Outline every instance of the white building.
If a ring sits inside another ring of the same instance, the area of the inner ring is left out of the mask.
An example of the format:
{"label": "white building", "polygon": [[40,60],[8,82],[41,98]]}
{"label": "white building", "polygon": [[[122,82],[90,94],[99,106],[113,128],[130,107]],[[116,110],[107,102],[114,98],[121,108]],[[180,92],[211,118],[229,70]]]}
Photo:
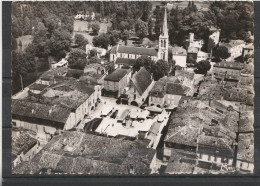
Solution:
{"label": "white building", "polygon": [[228,43],[221,42],[220,41],[219,46],[223,46],[227,48],[229,53],[230,53],[230,57],[227,60],[227,61],[232,60],[235,58],[236,58],[242,55],[243,53],[243,48],[246,46],[244,41],[242,40],[232,40]]}
{"label": "white building", "polygon": [[173,47],[172,52],[172,58],[175,62],[175,65],[178,65],[184,68],[188,67],[186,66],[187,56],[187,51],[182,47],[175,46],[177,47]]}

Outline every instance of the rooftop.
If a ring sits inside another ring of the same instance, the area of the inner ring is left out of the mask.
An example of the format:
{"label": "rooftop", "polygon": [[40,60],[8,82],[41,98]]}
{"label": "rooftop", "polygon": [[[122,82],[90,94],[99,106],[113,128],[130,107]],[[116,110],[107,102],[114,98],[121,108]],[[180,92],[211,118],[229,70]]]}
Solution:
{"label": "rooftop", "polygon": [[185,95],[187,91],[188,87],[185,86],[180,84],[172,83],[167,83],[166,90],[166,94],[177,95]]}
{"label": "rooftop", "polygon": [[61,135],[55,137],[34,157],[30,163],[23,162],[14,168],[14,173],[21,173],[30,172],[34,174],[41,172],[42,170],[51,168],[54,171],[61,173],[88,174],[104,174],[109,175],[126,174],[130,174],[129,170],[132,169],[135,174],[146,174],[150,173],[150,164],[155,154],[155,150],[146,148],[148,142],[145,140],[139,140],[137,139],[133,141],[127,140],[123,138],[110,138],[83,133],[75,131],[71,131],[69,132],[65,132]]}
{"label": "rooftop", "polygon": [[50,105],[37,103],[29,102],[21,100],[12,100],[12,115],[13,119],[17,119],[25,121],[32,121],[32,117],[35,124],[36,123],[37,123],[58,128],[63,129],[68,117],[69,117],[70,113],[70,109],[66,107],[62,106],[58,104]]}
{"label": "rooftop", "polygon": [[243,160],[249,162],[254,162],[254,133],[242,134],[240,133],[238,137],[238,146],[237,159]]}
{"label": "rooftop", "polygon": [[223,68],[232,69],[241,70],[242,68],[241,64],[238,62],[229,62],[223,61],[219,63],[216,63],[213,67]]}
{"label": "rooftop", "polygon": [[134,65],[135,59],[121,58],[117,58],[115,62],[115,64],[125,65],[132,66]]}
{"label": "rooftop", "polygon": [[84,71],[83,70],[73,69],[68,69],[66,76],[67,77],[72,77],[78,79],[79,79],[82,74],[83,76]]}
{"label": "rooftop", "polygon": [[135,86],[140,95],[142,95],[148,87],[152,82],[153,81],[151,75],[145,68],[146,67],[141,67],[141,69],[133,75],[132,79],[131,80]]}
{"label": "rooftop", "polygon": [[187,54],[186,48],[185,50],[183,47],[181,47],[176,46],[172,48],[172,54],[175,55],[182,55],[186,56]]}
{"label": "rooftop", "polygon": [[197,139],[201,129],[189,126],[183,126],[185,127],[181,127],[179,130],[175,131],[168,130],[164,141],[173,143],[196,147],[197,143]]}
{"label": "rooftop", "polygon": [[106,76],[104,80],[109,81],[119,82],[124,76],[130,73],[130,71],[131,70],[118,68],[115,70],[110,74]]}
{"label": "rooftop", "polygon": [[47,85],[46,85],[34,83],[35,84],[33,84],[30,86],[28,87],[32,90],[37,90],[42,91],[49,86]]}
{"label": "rooftop", "polygon": [[37,140],[30,135],[26,133],[22,133],[17,137],[12,137],[12,155],[13,161],[17,156],[17,155],[21,154],[22,152],[26,152],[25,153],[29,150],[36,144],[37,144]]}
{"label": "rooftop", "polygon": [[131,46],[127,46],[119,45],[117,51],[117,52],[121,53],[132,54],[147,56],[157,56],[157,51],[153,48],[136,47]]}
{"label": "rooftop", "polygon": [[244,44],[246,43],[242,40],[232,40],[228,43],[222,43],[224,42],[219,43],[220,46],[224,46],[228,48],[229,48],[243,44]]}

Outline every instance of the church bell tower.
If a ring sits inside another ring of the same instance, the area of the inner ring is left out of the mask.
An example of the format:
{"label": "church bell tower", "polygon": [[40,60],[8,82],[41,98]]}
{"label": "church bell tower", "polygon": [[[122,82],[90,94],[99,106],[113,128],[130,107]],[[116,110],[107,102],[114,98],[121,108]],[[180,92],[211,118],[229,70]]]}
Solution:
{"label": "church bell tower", "polygon": [[169,41],[167,22],[167,11],[165,6],[165,8],[163,24],[159,38],[159,44],[158,59],[162,59],[163,60],[168,61],[168,47]]}

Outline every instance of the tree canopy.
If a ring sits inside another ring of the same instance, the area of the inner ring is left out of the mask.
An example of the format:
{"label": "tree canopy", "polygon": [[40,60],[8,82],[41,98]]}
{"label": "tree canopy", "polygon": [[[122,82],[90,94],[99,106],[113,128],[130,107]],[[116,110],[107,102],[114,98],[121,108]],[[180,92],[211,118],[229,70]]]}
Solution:
{"label": "tree canopy", "polygon": [[87,55],[84,50],[79,49],[75,49],[73,50],[69,53],[68,60],[69,68],[76,69],[78,69],[83,70],[87,63]]}
{"label": "tree canopy", "polygon": [[210,62],[206,60],[203,60],[199,62],[196,64],[196,69],[193,71],[198,74],[203,74],[205,75],[208,71],[209,69],[210,71],[211,66]]}

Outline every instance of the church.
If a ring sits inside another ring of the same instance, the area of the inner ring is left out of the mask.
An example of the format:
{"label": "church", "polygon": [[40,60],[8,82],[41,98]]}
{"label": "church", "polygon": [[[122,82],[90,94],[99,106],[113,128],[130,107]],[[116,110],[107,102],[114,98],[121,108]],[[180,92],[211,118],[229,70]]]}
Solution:
{"label": "church", "polygon": [[161,29],[161,33],[159,37],[159,47],[158,49],[152,48],[139,47],[129,46],[118,45],[113,47],[110,52],[110,61],[113,61],[115,64],[115,68],[118,68],[124,65],[131,66],[132,66],[135,60],[136,59],[142,56],[147,56],[151,58],[152,60],[156,61],[161,59],[167,61],[168,61],[168,53],[169,39],[167,21],[167,16],[166,7],[165,9],[164,16],[163,25]]}

